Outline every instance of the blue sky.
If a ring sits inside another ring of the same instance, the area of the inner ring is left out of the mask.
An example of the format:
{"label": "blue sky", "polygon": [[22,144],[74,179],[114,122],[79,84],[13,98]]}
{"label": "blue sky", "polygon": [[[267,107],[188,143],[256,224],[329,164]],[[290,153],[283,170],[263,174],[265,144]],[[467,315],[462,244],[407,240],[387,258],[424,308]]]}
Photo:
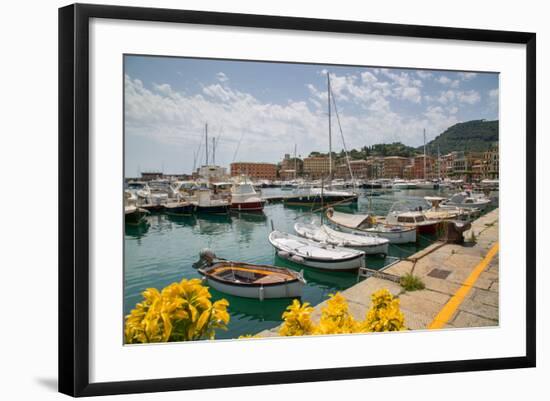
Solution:
{"label": "blue sky", "polygon": [[[216,163],[225,166],[234,161],[280,161],[285,153],[292,153],[296,143],[298,154],[304,156],[313,150],[328,151],[327,79],[325,73],[330,72],[332,92],[335,98],[347,148],[398,141],[413,146],[422,145],[422,131],[425,127],[428,142],[454,123],[476,119],[498,119],[498,74],[368,67],[354,67],[139,56],[125,56],[125,176],[136,176],[140,170],[163,170],[168,173],[188,172],[205,161],[204,126],[208,122],[210,138],[217,136]],[[333,150],[343,149],[336,118],[332,118]]]}

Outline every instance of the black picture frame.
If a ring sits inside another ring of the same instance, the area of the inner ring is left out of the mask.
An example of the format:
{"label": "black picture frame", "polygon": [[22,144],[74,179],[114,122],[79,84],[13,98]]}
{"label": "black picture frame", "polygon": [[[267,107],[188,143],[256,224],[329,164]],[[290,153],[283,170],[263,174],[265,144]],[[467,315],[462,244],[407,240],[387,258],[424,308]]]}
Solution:
{"label": "black picture frame", "polygon": [[[59,272],[59,391],[72,396],[85,396],[211,388],[397,376],[534,367],[536,363],[536,296],[535,292],[536,272],[536,158],[536,33],[439,27],[258,15],[98,5],[74,4],[59,9]],[[526,355],[519,357],[451,361],[378,366],[367,366],[274,372],[95,383],[89,381],[89,231],[89,118],[88,114],[89,106],[89,22],[91,18],[150,21],[211,25],[393,36],[524,44],[526,48],[526,149],[527,153],[526,234]]]}

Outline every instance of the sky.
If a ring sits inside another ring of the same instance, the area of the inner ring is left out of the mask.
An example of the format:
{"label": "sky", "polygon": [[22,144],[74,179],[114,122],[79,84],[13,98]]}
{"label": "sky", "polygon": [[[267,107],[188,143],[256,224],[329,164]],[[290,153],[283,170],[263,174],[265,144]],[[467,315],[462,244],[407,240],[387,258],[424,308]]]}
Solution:
{"label": "sky", "polygon": [[212,137],[217,138],[215,163],[227,168],[232,161],[280,162],[286,153],[293,154],[296,145],[298,155],[305,157],[312,151],[328,152],[328,128],[327,73],[330,74],[331,87],[338,113],[332,104],[332,149],[338,152],[343,148],[342,133],[347,149],[382,143],[401,142],[410,146],[422,146],[424,128],[428,142],[454,123],[477,119],[498,120],[498,73],[491,73],[308,64],[277,63],[126,55],[124,64],[125,176],[134,178],[142,171],[162,171],[166,173],[188,173],[205,162],[206,157],[204,144],[205,124],[208,124],[210,163],[212,159]]}

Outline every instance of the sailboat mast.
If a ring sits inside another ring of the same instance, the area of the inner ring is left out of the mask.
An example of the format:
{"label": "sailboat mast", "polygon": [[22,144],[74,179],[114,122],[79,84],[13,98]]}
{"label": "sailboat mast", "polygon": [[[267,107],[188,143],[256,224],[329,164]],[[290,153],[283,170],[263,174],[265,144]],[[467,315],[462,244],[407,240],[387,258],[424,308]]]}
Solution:
{"label": "sailboat mast", "polygon": [[295,143],[294,152],[294,168],[295,166],[294,170],[295,174],[293,175],[295,176],[294,178],[296,181],[297,175],[297,167],[296,152],[297,146]]}
{"label": "sailboat mast", "polygon": [[215,165],[215,159],[216,143],[216,139],[214,136],[212,139],[212,149],[213,147],[212,153],[213,151],[212,158],[212,164]]}
{"label": "sailboat mast", "polygon": [[437,145],[437,178],[440,182],[441,180],[441,153],[439,153],[439,145]]}
{"label": "sailboat mast", "polygon": [[426,180],[426,137],[425,128],[423,131],[424,149],[424,180]]}
{"label": "sailboat mast", "polygon": [[208,165],[208,146],[208,126],[206,122],[205,124],[205,142],[206,160],[206,165]]}
{"label": "sailboat mast", "polygon": [[332,181],[332,151],[331,128],[331,98],[330,77],[329,72],[327,72],[327,80],[328,102],[328,120],[329,142],[329,185],[331,185]]}

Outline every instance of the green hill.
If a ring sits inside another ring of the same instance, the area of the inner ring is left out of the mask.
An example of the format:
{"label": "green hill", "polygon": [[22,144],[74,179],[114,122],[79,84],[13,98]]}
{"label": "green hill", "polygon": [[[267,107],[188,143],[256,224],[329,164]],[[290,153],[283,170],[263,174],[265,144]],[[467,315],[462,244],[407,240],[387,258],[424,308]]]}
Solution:
{"label": "green hill", "polygon": [[[453,151],[482,152],[488,150],[494,142],[497,142],[499,138],[499,121],[474,120],[462,123],[458,123],[450,127],[427,144],[427,151],[432,154],[437,152],[438,146],[441,154],[446,154]],[[416,149],[423,152],[423,145]]]}

